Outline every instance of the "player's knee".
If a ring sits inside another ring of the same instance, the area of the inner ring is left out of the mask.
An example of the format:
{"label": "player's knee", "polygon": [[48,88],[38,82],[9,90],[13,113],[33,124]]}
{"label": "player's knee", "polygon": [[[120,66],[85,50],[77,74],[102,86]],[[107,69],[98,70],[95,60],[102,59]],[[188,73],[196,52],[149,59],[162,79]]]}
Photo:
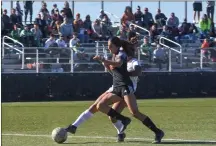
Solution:
{"label": "player's knee", "polygon": [[139,110],[137,109],[135,110],[131,110],[131,113],[133,117],[137,118],[139,113]]}
{"label": "player's knee", "polygon": [[97,110],[100,110],[103,106],[103,102],[98,102],[96,106]]}

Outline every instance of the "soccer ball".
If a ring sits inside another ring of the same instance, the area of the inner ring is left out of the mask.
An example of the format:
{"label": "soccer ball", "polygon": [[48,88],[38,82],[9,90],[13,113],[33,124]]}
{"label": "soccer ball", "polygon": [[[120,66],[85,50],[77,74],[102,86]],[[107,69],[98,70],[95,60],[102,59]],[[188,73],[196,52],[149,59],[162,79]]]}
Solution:
{"label": "soccer ball", "polygon": [[57,127],[59,128],[55,128],[52,132],[52,138],[55,142],[60,144],[65,142],[67,139],[67,135],[68,137],[67,132],[64,128]]}

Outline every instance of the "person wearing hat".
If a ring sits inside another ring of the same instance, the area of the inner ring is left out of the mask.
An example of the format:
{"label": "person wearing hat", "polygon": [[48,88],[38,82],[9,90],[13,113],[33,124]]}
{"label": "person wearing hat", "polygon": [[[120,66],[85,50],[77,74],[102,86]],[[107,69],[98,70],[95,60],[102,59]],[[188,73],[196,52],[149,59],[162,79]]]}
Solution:
{"label": "person wearing hat", "polygon": [[142,26],[143,22],[142,20],[143,14],[140,9],[140,5],[139,7],[138,5],[137,10],[134,14],[135,19],[135,23],[140,26]]}

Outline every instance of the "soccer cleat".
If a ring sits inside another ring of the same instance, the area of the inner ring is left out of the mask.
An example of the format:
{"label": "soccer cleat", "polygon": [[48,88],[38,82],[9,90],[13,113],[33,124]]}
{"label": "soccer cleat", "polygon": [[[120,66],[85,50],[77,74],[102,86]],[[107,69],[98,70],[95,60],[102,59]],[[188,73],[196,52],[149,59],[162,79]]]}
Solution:
{"label": "soccer cleat", "polygon": [[69,125],[65,130],[70,133],[75,134],[76,132],[77,127],[73,125]]}
{"label": "soccer cleat", "polygon": [[151,143],[156,144],[161,143],[161,141],[165,134],[164,133],[162,130],[160,130],[156,133],[155,138],[155,140]]}
{"label": "soccer cleat", "polygon": [[120,134],[118,134],[118,137],[117,142],[124,142],[124,140],[126,136],[126,134],[124,133]]}
{"label": "soccer cleat", "polygon": [[123,133],[127,127],[131,122],[131,119],[127,117],[126,116],[125,120],[122,121],[123,127],[120,132],[121,133]]}

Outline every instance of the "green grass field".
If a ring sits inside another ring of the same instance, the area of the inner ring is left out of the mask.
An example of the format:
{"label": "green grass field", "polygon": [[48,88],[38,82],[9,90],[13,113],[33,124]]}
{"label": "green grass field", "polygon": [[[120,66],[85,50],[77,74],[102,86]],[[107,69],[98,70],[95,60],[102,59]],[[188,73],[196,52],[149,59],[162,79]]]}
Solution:
{"label": "green grass field", "polygon": [[[138,103],[141,111],[149,115],[158,126],[165,131],[166,135],[162,144],[159,145],[166,146],[176,145],[181,146],[198,145],[202,146],[207,145],[216,145],[216,99],[204,98],[202,99],[183,99],[139,100]],[[88,102],[81,101],[79,102],[51,102],[29,103],[2,103],[2,146],[51,146],[60,145],[53,142],[50,135],[53,129],[57,127],[64,127],[75,120],[79,114],[89,107],[93,102],[88,101]],[[98,112],[94,117],[79,127],[75,136],[73,137],[69,137],[66,143],[61,145],[83,146],[85,145],[92,146],[116,146],[120,145],[125,146],[152,146],[151,142],[154,137],[153,133],[145,127],[137,120],[133,118],[131,123],[126,131],[128,140],[127,138],[123,144],[116,143],[116,131],[106,116]],[[127,108],[123,114],[130,116]]]}

